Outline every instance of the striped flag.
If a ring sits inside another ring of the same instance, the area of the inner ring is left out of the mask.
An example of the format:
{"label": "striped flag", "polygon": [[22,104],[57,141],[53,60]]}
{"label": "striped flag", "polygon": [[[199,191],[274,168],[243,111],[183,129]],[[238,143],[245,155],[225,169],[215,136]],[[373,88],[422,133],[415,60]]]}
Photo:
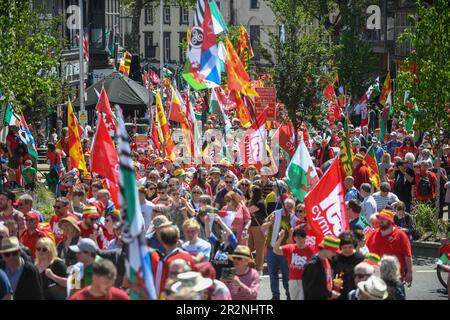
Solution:
{"label": "striped flag", "polygon": [[88,28],[84,28],[83,42],[83,46],[84,58],[86,62],[89,62],[89,35]]}
{"label": "striped flag", "polygon": [[125,244],[128,246],[126,262],[128,280],[131,286],[129,294],[132,300],[157,300],[153,278],[149,253],[146,247],[144,239],[144,222],[137,192],[136,178],[131,155],[131,149],[128,140],[128,136],[121,111],[119,107],[117,111],[118,127],[117,135],[120,172],[119,178],[121,213],[121,218],[123,223],[122,232],[122,238]]}
{"label": "striped flag", "polygon": [[369,173],[369,179],[372,184],[375,188],[376,190],[380,190],[380,185],[381,181],[380,180],[378,164],[377,162],[374,148],[371,146],[366,154],[364,158],[364,161],[368,169]]}

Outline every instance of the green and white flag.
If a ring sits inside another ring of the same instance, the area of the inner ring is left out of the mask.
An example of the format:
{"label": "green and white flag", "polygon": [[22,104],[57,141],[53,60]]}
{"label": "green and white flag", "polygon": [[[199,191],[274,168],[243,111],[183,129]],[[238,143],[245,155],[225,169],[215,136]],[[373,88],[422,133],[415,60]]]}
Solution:
{"label": "green and white flag", "polygon": [[117,113],[118,125],[117,138],[120,170],[119,177],[121,217],[123,223],[122,232],[122,236],[124,243],[128,246],[126,263],[128,280],[132,286],[129,293],[132,300],[145,300],[149,299],[153,300],[157,299],[152,273],[149,251],[146,248],[144,236],[144,221],[139,202],[136,179],[131,153],[131,149],[128,140],[128,136],[120,107],[118,107]]}
{"label": "green and white flag", "polygon": [[227,25],[220,11],[220,10],[215,1],[210,1],[210,7],[213,25],[214,32],[216,35],[220,34],[224,32],[228,33],[228,30]]}
{"label": "green and white flag", "polygon": [[300,202],[303,202],[306,196],[314,187],[318,183],[319,179],[313,163],[307,148],[303,140],[301,140],[299,145],[287,169],[287,183],[290,189]]}

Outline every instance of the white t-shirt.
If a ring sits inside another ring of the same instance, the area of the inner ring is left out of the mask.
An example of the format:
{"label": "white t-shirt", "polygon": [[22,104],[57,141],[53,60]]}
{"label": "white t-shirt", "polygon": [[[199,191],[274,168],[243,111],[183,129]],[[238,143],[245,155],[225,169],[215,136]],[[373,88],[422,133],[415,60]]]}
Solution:
{"label": "white t-shirt", "polygon": [[195,243],[191,243],[187,240],[182,246],[182,248],[189,253],[194,256],[196,256],[201,252],[205,256],[202,262],[206,262],[209,261],[210,257],[211,249],[211,244],[208,242],[200,238],[199,237]]}
{"label": "white t-shirt", "polygon": [[152,215],[153,209],[155,206],[153,203],[147,200],[145,200],[144,204],[141,204],[141,209],[144,220],[145,226],[145,230],[147,230],[150,225],[152,221]]}

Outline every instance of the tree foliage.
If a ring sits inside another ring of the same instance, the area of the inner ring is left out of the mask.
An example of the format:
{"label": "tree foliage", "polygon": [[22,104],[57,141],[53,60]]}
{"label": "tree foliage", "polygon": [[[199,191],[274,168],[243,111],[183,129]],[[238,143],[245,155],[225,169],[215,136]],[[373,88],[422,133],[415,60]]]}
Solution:
{"label": "tree foliage", "polygon": [[[450,78],[450,6],[447,0],[435,0],[430,7],[422,1],[418,1],[417,15],[409,17],[415,21],[415,28],[406,30],[400,37],[399,41],[410,40],[414,49],[405,62],[411,67],[398,72],[396,77],[398,87],[396,97],[396,106],[403,110],[407,116],[412,115],[415,119],[414,129],[422,132],[427,131],[435,138],[438,146],[442,145],[444,141],[450,129],[450,92],[449,88]],[[403,104],[403,97],[406,90],[410,91],[411,103],[417,106],[417,109],[411,108]],[[442,131],[443,129],[448,131],[446,136]],[[413,72],[415,68],[418,72]],[[414,69],[412,64],[416,65]]]}
{"label": "tree foliage", "polygon": [[37,13],[31,9],[29,1],[13,0],[2,0],[0,4],[0,88],[3,94],[14,106],[17,112],[24,112],[26,116],[36,120],[46,116],[51,109],[55,109],[62,92],[60,76],[58,70],[61,43],[54,34],[60,20],[56,19],[47,20],[41,19]]}
{"label": "tree foliage", "polygon": [[295,127],[303,121],[314,123],[321,118],[322,109],[318,106],[321,98],[317,95],[322,91],[325,82],[333,77],[331,72],[332,68],[331,62],[332,52],[327,44],[327,32],[323,27],[312,24],[310,17],[299,2],[295,0],[280,1],[274,0],[270,2],[278,25],[284,25],[285,31],[285,41],[281,41],[279,36],[272,33],[270,43],[274,51],[276,63],[273,69],[273,80],[277,90],[277,97],[285,106]]}

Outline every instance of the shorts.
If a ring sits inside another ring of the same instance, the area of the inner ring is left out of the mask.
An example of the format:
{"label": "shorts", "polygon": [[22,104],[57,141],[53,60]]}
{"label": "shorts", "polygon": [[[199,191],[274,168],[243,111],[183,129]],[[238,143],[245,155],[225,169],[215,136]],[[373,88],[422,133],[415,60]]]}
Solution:
{"label": "shorts", "polygon": [[304,296],[302,280],[289,280],[289,292],[291,300],[304,300]]}

